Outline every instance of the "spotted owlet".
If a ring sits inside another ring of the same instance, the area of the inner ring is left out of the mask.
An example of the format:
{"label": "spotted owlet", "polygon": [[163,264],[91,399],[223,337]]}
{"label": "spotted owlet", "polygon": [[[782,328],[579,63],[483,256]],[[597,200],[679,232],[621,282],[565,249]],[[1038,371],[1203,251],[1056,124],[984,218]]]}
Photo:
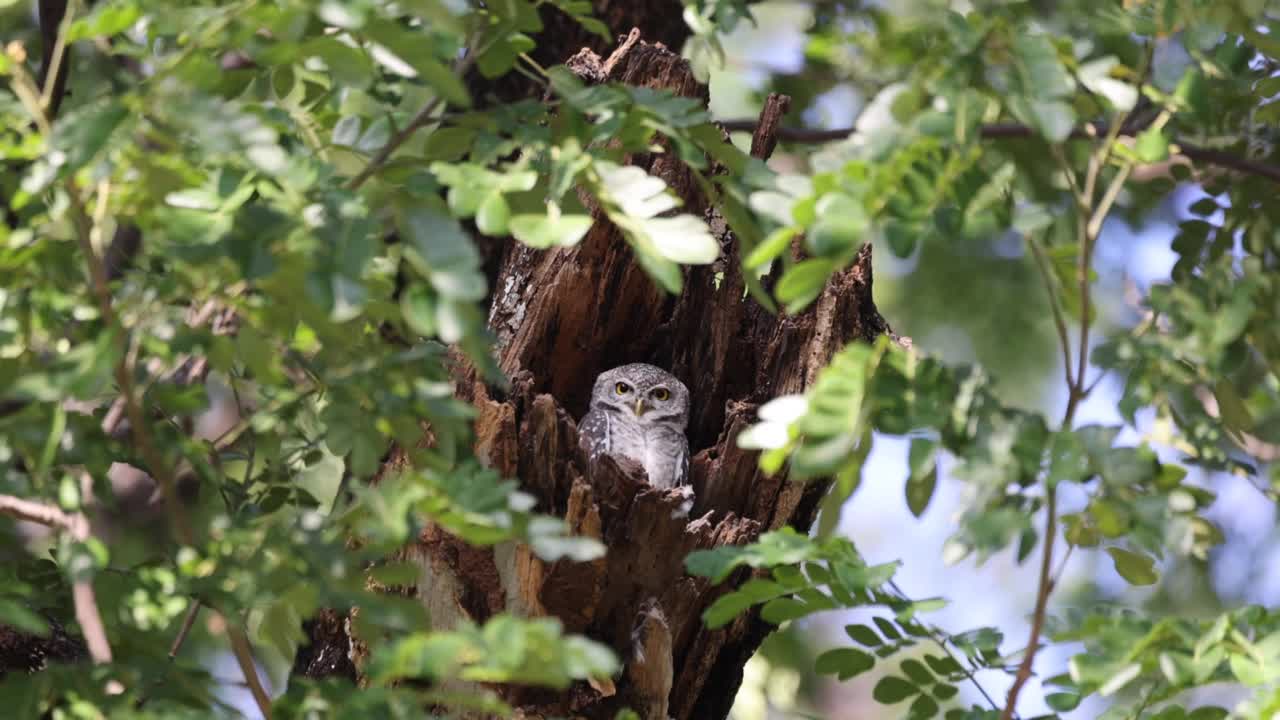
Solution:
{"label": "spotted owlet", "polygon": [[603,455],[630,458],[645,467],[651,485],[662,488],[672,488],[689,484],[689,449],[685,431],[688,421],[689,389],[674,376],[658,367],[641,363],[633,363],[609,370],[597,376],[592,393],[589,411],[579,424],[580,444],[591,460]]}

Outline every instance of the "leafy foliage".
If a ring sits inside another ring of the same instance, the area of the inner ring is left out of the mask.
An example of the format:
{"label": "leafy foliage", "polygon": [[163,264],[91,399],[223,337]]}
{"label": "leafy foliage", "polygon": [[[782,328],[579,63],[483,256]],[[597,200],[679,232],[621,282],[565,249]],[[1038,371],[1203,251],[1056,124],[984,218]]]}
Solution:
{"label": "leafy foliage", "polygon": [[757,568],[752,577],[717,599],[702,615],[709,627],[720,627],[758,604],[761,617],[772,623],[786,623],[828,610],[881,607],[893,612],[891,617],[876,615],[871,623],[845,626],[846,635],[859,647],[837,647],[820,654],[815,661],[815,671],[845,680],[865,673],[902,655],[920,651],[922,655],[900,659],[896,670],[879,678],[872,695],[880,703],[892,705],[912,699],[908,712],[913,716],[932,716],[958,695],[958,684],[970,679],[975,670],[1001,667],[1000,632],[988,627],[948,637],[919,616],[947,605],[941,597],[915,601],[903,596],[892,579],[899,562],[867,566],[849,539],[840,537],[818,542],[786,529],[767,533],[751,545],[694,552],[685,562],[690,572],[721,582],[740,566]]}
{"label": "leafy foliage", "polygon": [[[649,88],[585,83],[566,67],[541,68],[528,56],[544,26],[537,2],[108,1],[70,6],[59,32],[72,93],[57,98],[20,3],[0,3],[4,25],[24,28],[0,56],[0,180],[7,218],[0,230],[0,489],[6,515],[28,501],[55,514],[54,533],[6,556],[0,622],[32,634],[52,633],[50,619],[94,641],[96,632],[68,597],[96,593],[108,654],[96,666],[5,678],[0,693],[17,714],[198,715],[219,703],[203,667],[161,657],[197,603],[250,634],[278,688],[302,639],[301,622],[322,607],[359,607],[358,635],[370,643],[368,691],[298,681],[275,704],[281,715],[417,716],[425,705],[504,714],[497,696],[461,697],[441,690],[451,680],[565,686],[618,673],[614,652],[549,621],[496,616],[482,626],[434,630],[420,602],[373,589],[414,583],[413,568],[385,558],[429,525],[479,546],[522,541],[546,561],[597,559],[604,548],[536,511],[517,483],[482,467],[471,452],[472,407],[453,396],[450,347],[501,386],[483,310],[488,292],[479,236],[545,249],[579,244],[601,216],[617,227],[657,286],[679,293],[686,266],[725,260],[724,241],[658,178],[625,162],[636,153],[667,152],[687,164],[737,244],[751,301],[784,314],[805,311],[869,241],[904,259],[1013,237],[1044,290],[1063,357],[1068,405],[1061,422],[1005,401],[984,369],[951,366],[885,339],[842,349],[804,392],[770,401],[738,443],[761,451],[761,467],[800,482],[831,482],[814,539],[784,527],[745,547],[719,548],[688,557],[689,572],[732,585],[703,615],[716,628],[749,611],[780,624],[832,609],[888,609],[816,658],[816,671],[842,680],[880,670],[872,697],[913,717],[1009,717],[1013,708],[960,707],[959,688],[977,670],[1013,670],[1015,700],[1042,636],[1085,645],[1043,700],[1056,713],[1105,697],[1114,716],[1223,717],[1225,709],[1182,707],[1187,691],[1225,680],[1257,690],[1237,715],[1269,718],[1277,709],[1275,617],[1263,607],[1228,610],[1208,619],[1102,608],[1078,617],[1046,618],[1057,535],[1073,548],[1100,548],[1131,585],[1160,585],[1162,569],[1183,555],[1203,560],[1223,535],[1203,514],[1215,495],[1188,478],[1187,465],[1244,474],[1274,499],[1280,484],[1280,208],[1273,199],[1279,23],[1265,2],[977,3],[965,12],[931,3],[814,3],[802,74],[768,80],[805,112],[836,85],[854,84],[872,100],[848,138],[824,145],[781,173],[726,142],[700,102]],[[910,437],[905,505],[923,517],[938,489],[940,461],[969,490],[946,558],[1044,555],[1030,648],[1006,656],[994,629],[949,634],[919,619],[942,600],[911,601],[892,584],[896,563],[869,565],[836,527],[877,436]],[[1090,332],[1103,325],[1091,296],[1099,231],[1110,214],[1148,211],[1184,179],[1207,191],[1177,228],[1173,277],[1149,289],[1136,327],[1117,327],[1092,353],[1093,364],[1123,380],[1125,421],[1153,409],[1159,434],[1133,446],[1118,443],[1121,426],[1075,423],[1075,410],[1091,389]],[[690,57],[705,71],[724,53],[719,36],[755,16],[741,0],[698,0],[686,6]],[[471,95],[470,70],[484,78],[531,77],[545,96],[502,104]],[[115,482],[115,462],[143,468],[159,481],[161,499],[140,509]],[[118,534],[80,532],[77,517],[91,499],[117,514],[149,518]],[[596,36],[611,35],[585,1],[546,2]],[[189,513],[174,501],[181,484],[202,489]],[[1066,487],[1087,500],[1059,514],[1055,498]],[[407,449],[403,468],[382,472],[391,444]],[[990,293],[990,276],[967,281],[956,292]],[[200,426],[228,404],[234,409],[214,432]],[[1181,456],[1160,462],[1155,444],[1173,445]]]}

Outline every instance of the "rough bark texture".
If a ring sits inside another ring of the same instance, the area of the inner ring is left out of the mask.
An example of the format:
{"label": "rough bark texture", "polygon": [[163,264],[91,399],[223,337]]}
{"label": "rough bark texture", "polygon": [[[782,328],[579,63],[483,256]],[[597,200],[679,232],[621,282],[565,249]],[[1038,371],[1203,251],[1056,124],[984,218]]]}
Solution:
{"label": "rough bark texture", "polygon": [[51,617],[44,618],[49,622],[49,633],[44,637],[22,632],[12,627],[0,624],[0,680],[9,672],[24,673],[38,672],[46,668],[50,662],[67,663],[85,660],[89,657],[83,640],[77,636],[70,635],[64,626]]}
{"label": "rough bark texture", "polygon": [[[613,646],[627,667],[611,684],[580,684],[564,694],[514,687],[499,690],[526,717],[612,718],[620,707],[635,708],[644,718],[710,719],[726,717],[742,677],[742,667],[772,627],[751,613],[714,632],[703,627],[699,616],[726,588],[684,574],[683,559],[693,550],[751,542],[763,531],[789,525],[806,530],[826,486],[766,477],[757,469],[756,454],[735,447],[736,434],[753,420],[758,404],[780,394],[804,391],[837,348],[853,340],[870,340],[889,330],[872,303],[869,245],[851,267],[837,274],[810,309],[796,316],[774,316],[746,298],[735,239],[699,192],[689,169],[668,153],[633,157],[629,161],[664,179],[684,200],[684,210],[704,215],[722,241],[723,259],[714,265],[686,270],[685,290],[678,298],[663,294],[642,271],[617,229],[601,217],[577,247],[540,251],[509,242],[496,263],[489,323],[497,336],[499,364],[514,381],[507,393],[497,393],[464,371],[458,392],[477,406],[476,455],[538,498],[540,511],[564,517],[574,532],[603,540],[609,550],[603,559],[586,563],[544,563],[521,544],[478,550],[431,528],[405,553],[422,568],[417,590],[438,628],[465,619],[480,622],[502,610],[524,616],[555,615],[569,629]],[[605,369],[638,360],[666,367],[694,390],[689,433],[696,504],[691,514],[680,513],[680,493],[648,487],[639,468],[607,459],[589,467],[578,447],[575,419],[584,414],[593,377]],[[660,45],[640,41],[634,31],[607,60],[584,48],[567,64],[585,79],[661,87],[705,101],[707,96],[683,60]],[[770,97],[751,147],[761,158],[772,151],[777,120],[786,111],[787,97]],[[348,647],[340,624],[313,625],[313,642]]]}

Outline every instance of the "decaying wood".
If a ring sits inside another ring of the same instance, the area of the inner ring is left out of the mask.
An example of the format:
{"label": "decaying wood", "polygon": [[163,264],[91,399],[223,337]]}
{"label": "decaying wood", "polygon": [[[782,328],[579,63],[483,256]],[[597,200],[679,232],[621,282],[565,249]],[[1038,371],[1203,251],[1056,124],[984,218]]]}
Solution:
{"label": "decaying wood", "polygon": [[[563,517],[573,532],[601,539],[609,552],[595,562],[544,562],[518,543],[481,551],[431,528],[405,553],[422,568],[418,592],[438,628],[464,620],[481,622],[498,612],[557,616],[569,630],[611,645],[627,667],[611,684],[578,684],[564,694],[518,687],[498,690],[525,717],[612,718],[619,709],[630,706],[646,718],[725,718],[741,681],[743,666],[771,628],[752,612],[715,631],[704,628],[699,616],[726,588],[684,574],[683,559],[694,550],[751,542],[764,531],[787,525],[808,529],[825,486],[766,477],[758,470],[756,455],[736,447],[736,434],[753,421],[757,405],[780,394],[802,392],[838,348],[853,340],[870,340],[889,330],[872,303],[869,245],[853,265],[835,276],[813,306],[797,316],[775,316],[746,299],[736,242],[723,220],[701,195],[690,169],[670,154],[646,154],[628,160],[664,180],[684,200],[684,211],[703,215],[720,238],[724,257],[714,265],[687,269],[683,294],[667,296],[643,273],[617,229],[601,216],[577,247],[539,251],[509,242],[496,262],[489,322],[498,339],[499,364],[513,382],[505,393],[491,389],[473,375],[462,373],[457,392],[477,407],[475,451],[481,459],[537,498],[539,511]],[[643,360],[669,369],[693,389],[689,434],[696,505],[690,514],[680,492],[648,487],[638,466],[606,458],[589,467],[578,447],[575,419],[584,414],[593,377],[607,368]],[[695,81],[685,61],[661,45],[640,41],[634,31],[608,59],[585,48],[566,64],[588,82],[615,81],[662,88],[706,101],[706,89]],[[758,158],[768,155],[789,99],[771,95],[751,147]]]}
{"label": "decaying wood", "polygon": [[52,613],[45,617],[50,627],[46,636],[25,633],[13,627],[0,624],[0,680],[9,672],[26,673],[36,672],[46,668],[50,662],[65,663],[80,661],[88,658],[87,648],[82,638],[69,633],[65,627],[54,619]]}
{"label": "decaying wood", "polygon": [[[635,27],[643,38],[678,52],[691,31],[683,16],[685,8],[680,0],[591,0],[591,15],[616,32],[624,32]],[[589,31],[579,22],[558,8],[555,3],[540,3],[539,13],[543,26],[540,32],[530,33],[537,43],[529,52],[531,58],[540,65],[546,67],[561,63],[583,47],[602,56],[612,49],[612,40]],[[473,69],[467,79],[474,96],[486,100],[491,96],[499,102],[516,101],[538,96],[542,90],[536,80],[519,73],[512,72],[495,79],[484,78],[478,69]]]}

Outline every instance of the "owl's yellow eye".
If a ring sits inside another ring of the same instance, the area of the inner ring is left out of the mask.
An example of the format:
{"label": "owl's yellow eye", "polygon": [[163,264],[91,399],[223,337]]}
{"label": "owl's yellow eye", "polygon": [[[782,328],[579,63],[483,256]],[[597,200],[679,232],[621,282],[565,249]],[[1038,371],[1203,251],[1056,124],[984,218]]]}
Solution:
{"label": "owl's yellow eye", "polygon": [[621,395],[625,395],[631,391],[631,387],[627,384],[623,382],[618,382],[615,386],[615,390],[616,394]]}
{"label": "owl's yellow eye", "polygon": [[667,400],[670,396],[669,391],[665,388],[657,388],[650,393],[655,399],[659,401],[663,401]]}

